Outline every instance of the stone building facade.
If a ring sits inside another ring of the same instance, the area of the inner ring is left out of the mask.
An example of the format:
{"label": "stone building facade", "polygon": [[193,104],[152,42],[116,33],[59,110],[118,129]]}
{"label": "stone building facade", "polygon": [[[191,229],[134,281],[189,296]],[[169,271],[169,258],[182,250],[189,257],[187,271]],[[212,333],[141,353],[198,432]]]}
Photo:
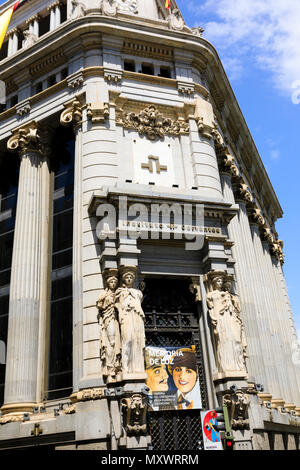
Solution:
{"label": "stone building facade", "polygon": [[[299,449],[300,401],[299,348],[283,271],[283,244],[276,233],[275,222],[283,213],[214,47],[202,37],[203,29],[187,27],[174,0],[169,11],[162,0],[60,0],[50,3],[44,0],[29,0],[15,13],[0,54],[0,78],[6,84],[6,105],[0,114],[0,338],[7,351],[0,365],[0,449],[42,445],[58,449],[196,449],[203,446],[200,409],[149,411],[144,360],[145,347],[195,347],[202,410],[209,410],[228,403],[236,449]],[[187,249],[187,243],[201,230],[198,248]],[[150,215],[153,206],[160,208],[154,222]],[[13,2],[7,1],[2,7],[2,11]]]}

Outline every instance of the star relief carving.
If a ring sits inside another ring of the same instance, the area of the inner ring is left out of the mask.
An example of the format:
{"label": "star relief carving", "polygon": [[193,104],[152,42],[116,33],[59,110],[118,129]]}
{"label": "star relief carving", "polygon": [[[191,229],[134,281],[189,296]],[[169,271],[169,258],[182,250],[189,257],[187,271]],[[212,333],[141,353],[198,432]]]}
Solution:
{"label": "star relief carving", "polygon": [[122,12],[126,13],[127,12],[137,14],[138,12],[138,1],[136,0],[116,0],[117,7],[118,11],[122,13]]}

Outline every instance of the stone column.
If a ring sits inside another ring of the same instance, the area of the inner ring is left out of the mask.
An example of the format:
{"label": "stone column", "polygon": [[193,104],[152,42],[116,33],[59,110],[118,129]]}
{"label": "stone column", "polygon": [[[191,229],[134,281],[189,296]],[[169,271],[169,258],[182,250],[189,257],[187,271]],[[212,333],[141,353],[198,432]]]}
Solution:
{"label": "stone column", "polygon": [[82,105],[76,97],[72,102],[66,104],[66,109],[61,115],[61,124],[65,126],[72,125],[75,135],[75,150],[74,173],[74,192],[73,215],[73,259],[72,263],[73,301],[73,393],[79,391],[79,382],[83,372],[83,365],[82,361],[83,355],[82,336],[83,314],[83,283],[82,260],[82,246],[83,238],[82,215]]}
{"label": "stone column", "polygon": [[[246,208],[246,203],[241,199],[237,199],[240,209],[238,215],[234,217],[228,226],[228,231],[229,237],[234,243],[232,250],[235,261],[235,270],[237,285],[237,290],[240,296],[242,310],[241,315],[245,330],[247,345],[247,364],[249,377],[255,377],[256,382],[261,383],[265,380],[266,374],[261,345],[259,339],[260,334],[258,324],[260,314],[258,310],[256,299],[259,288],[255,274],[255,255],[253,251],[253,246]],[[231,181],[232,173],[221,173],[224,198],[228,201],[234,203],[235,199]]]}
{"label": "stone column", "polygon": [[33,122],[25,127],[17,130],[8,142],[8,149],[13,150],[18,150],[21,159],[13,253],[11,272],[7,357],[4,405],[2,409],[3,414],[12,412],[21,414],[25,411],[31,411],[33,406],[42,399],[40,384],[43,380],[39,355],[45,348],[41,341],[46,342],[40,336],[47,312],[41,310],[48,286],[47,276],[41,271],[48,268],[44,258],[48,246],[47,239],[47,218],[43,212],[49,204],[49,190],[47,186],[49,182],[49,175],[45,176],[47,170],[46,149],[36,124]]}
{"label": "stone column", "polygon": [[[259,286],[259,290],[257,294],[257,303],[260,309],[258,318],[259,326],[260,340],[265,366],[266,380],[264,384],[266,390],[271,392],[275,396],[281,396],[281,391],[279,387],[280,378],[278,372],[277,361],[274,361],[274,356],[277,350],[276,343],[272,326],[274,322],[274,309],[270,297],[271,289],[266,276],[264,263],[265,263],[258,222],[258,219],[255,220],[251,219],[251,229],[256,262],[256,274]],[[260,222],[264,222],[262,218]]]}

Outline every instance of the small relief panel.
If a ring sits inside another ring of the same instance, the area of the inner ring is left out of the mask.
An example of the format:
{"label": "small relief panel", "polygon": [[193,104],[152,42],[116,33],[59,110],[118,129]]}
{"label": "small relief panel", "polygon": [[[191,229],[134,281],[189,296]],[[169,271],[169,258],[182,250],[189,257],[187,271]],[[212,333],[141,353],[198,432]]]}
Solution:
{"label": "small relief panel", "polygon": [[164,186],[171,187],[175,182],[172,151],[171,145],[165,142],[152,142],[145,139],[139,139],[134,141],[133,142],[133,149],[134,169],[135,181],[140,184],[146,184],[153,183],[158,186]]}

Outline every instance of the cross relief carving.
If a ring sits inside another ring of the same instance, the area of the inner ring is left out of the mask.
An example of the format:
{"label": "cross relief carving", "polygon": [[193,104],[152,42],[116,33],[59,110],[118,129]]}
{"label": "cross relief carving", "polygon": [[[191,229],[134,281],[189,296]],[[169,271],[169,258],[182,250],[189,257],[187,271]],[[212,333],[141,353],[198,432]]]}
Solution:
{"label": "cross relief carving", "polygon": [[154,172],[154,166],[155,164],[156,173],[160,175],[161,171],[167,171],[167,169],[168,169],[166,165],[161,165],[159,161],[159,157],[157,156],[150,155],[149,157],[148,155],[148,163],[142,163],[141,166],[144,169],[148,169],[149,172],[152,173]]}

